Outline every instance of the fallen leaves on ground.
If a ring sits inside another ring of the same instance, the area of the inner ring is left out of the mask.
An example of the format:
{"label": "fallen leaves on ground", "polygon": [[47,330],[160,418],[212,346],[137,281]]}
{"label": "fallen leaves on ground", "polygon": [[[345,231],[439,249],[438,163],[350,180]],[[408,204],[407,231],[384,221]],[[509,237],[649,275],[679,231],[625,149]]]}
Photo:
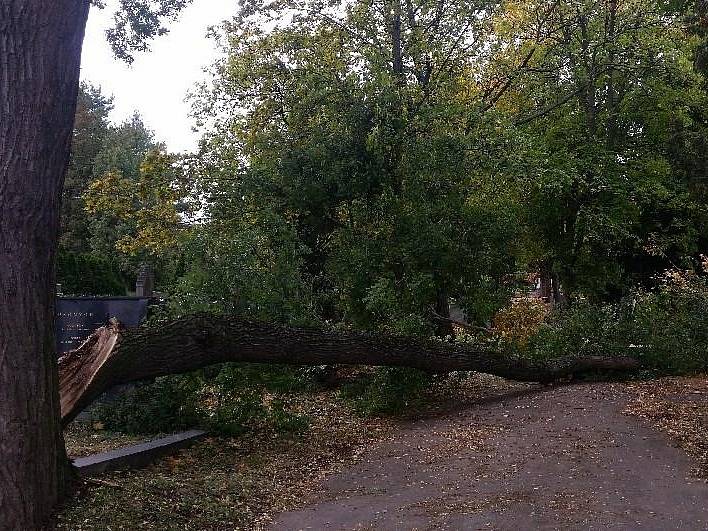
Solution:
{"label": "fallen leaves on ground", "polygon": [[698,466],[695,471],[697,476],[708,479],[708,410],[708,375],[692,377],[669,377],[645,382],[631,383],[626,386],[634,398],[627,407],[625,413],[646,419],[676,442],[681,448],[698,461]]}
{"label": "fallen leaves on ground", "polygon": [[143,470],[120,471],[102,475],[99,483],[89,479],[58,517],[57,527],[61,529],[82,530],[108,529],[119,530],[150,529],[256,529],[269,522],[269,515],[294,506],[301,502],[311,483],[355,459],[368,443],[380,437],[390,429],[390,424],[382,420],[357,418],[331,393],[322,393],[298,399],[297,409],[310,416],[311,424],[305,433],[287,436],[272,432],[248,434],[237,438],[215,437],[208,438]]}
{"label": "fallen leaves on ground", "polygon": [[74,422],[70,426],[64,433],[65,444],[70,457],[75,458],[108,451],[116,449],[125,446],[143,442],[147,439],[159,438],[159,434],[151,437],[127,435],[113,432],[103,431],[102,426],[94,426],[86,423],[78,422]]}
{"label": "fallen leaves on ground", "polygon": [[[121,471],[105,474],[96,480],[88,480],[58,516],[57,528],[75,531],[103,529],[120,530],[147,529],[263,529],[276,513],[304,505],[322,478],[356,462],[364,452],[380,441],[393,436],[396,426],[422,416],[438,415],[506,393],[525,390],[530,386],[484,375],[474,375],[443,380],[433,386],[415,412],[398,419],[384,418],[361,418],[334,390],[287,397],[287,408],[310,418],[309,428],[305,432],[286,435],[273,432],[249,433],[236,438],[210,437],[143,470]],[[67,439],[70,452],[76,455],[100,451],[121,445],[121,436],[105,434],[95,439],[89,427],[84,431],[69,432]],[[122,444],[134,443],[136,438],[122,437]]]}

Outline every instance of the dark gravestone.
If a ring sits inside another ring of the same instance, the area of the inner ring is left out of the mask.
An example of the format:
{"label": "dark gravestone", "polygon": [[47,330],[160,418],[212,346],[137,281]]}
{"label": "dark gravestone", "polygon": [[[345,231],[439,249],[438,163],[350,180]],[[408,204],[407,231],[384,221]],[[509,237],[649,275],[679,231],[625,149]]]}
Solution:
{"label": "dark gravestone", "polygon": [[56,332],[57,350],[61,354],[78,347],[92,333],[98,328],[106,324],[110,318],[116,317],[124,326],[129,328],[138,326],[146,317],[149,302],[149,298],[123,297],[79,297],[73,298],[61,297],[57,299],[56,322]]}
{"label": "dark gravestone", "polygon": [[143,264],[140,269],[136,281],[136,297],[152,297],[154,290],[154,273],[150,265]]}

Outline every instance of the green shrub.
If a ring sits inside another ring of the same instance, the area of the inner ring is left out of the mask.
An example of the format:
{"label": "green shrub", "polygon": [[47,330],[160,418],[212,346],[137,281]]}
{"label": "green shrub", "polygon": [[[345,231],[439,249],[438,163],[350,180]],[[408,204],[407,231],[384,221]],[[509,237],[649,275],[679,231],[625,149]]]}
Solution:
{"label": "green shrub", "polygon": [[358,413],[366,416],[392,414],[399,413],[420,401],[425,390],[431,382],[431,375],[415,369],[405,368],[377,368],[369,377],[360,379],[344,387],[341,394],[351,402]]}
{"label": "green shrub", "polygon": [[64,294],[73,295],[121,296],[126,294],[127,284],[120,271],[117,264],[104,258],[89,254],[83,254],[67,252],[60,252],[57,258],[57,280],[61,285]]}
{"label": "green shrub", "polygon": [[669,273],[668,279],[653,291],[636,291],[630,296],[615,304],[598,305],[583,301],[574,302],[570,307],[553,313],[530,340],[523,353],[528,356],[539,359],[570,355],[637,356],[646,368],[657,372],[674,374],[698,372],[708,370],[708,278]]}
{"label": "green shrub", "polygon": [[693,373],[708,370],[708,278],[692,278],[685,282],[667,284],[655,293],[641,294],[637,299],[633,322],[636,329],[635,335],[637,343],[642,345],[640,352],[644,362],[652,368],[671,373]]}
{"label": "green shrub", "polygon": [[184,375],[157,378],[154,382],[139,385],[113,400],[105,401],[94,407],[91,412],[93,419],[102,423],[106,429],[125,433],[144,434],[178,431],[192,427],[202,427],[216,433],[232,436],[251,430],[272,429],[281,432],[301,431],[307,428],[308,418],[289,410],[277,396],[284,393],[301,392],[311,389],[313,384],[310,378],[301,371],[287,367],[252,365],[227,364]]}
{"label": "green shrub", "polygon": [[101,422],[105,429],[133,434],[167,433],[186,429],[203,424],[195,403],[189,398],[195,396],[193,380],[189,377],[177,376],[157,378],[153,383],[141,383],[115,398],[102,401],[92,408],[91,415],[93,419]]}

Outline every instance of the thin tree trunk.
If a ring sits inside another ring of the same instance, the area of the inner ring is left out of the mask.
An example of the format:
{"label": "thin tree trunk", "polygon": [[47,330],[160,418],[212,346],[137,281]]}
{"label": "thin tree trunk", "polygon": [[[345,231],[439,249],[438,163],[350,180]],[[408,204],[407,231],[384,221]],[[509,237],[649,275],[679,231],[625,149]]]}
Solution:
{"label": "thin tree trunk", "polygon": [[81,47],[89,5],[88,0],[1,0],[0,5],[0,530],[34,530],[43,526],[61,495],[70,474],[59,423],[60,412],[54,337],[55,253],[58,235],[61,190],[68,159],[78,84]]}
{"label": "thin tree trunk", "polygon": [[443,338],[450,336],[454,337],[455,334],[453,325],[450,319],[450,306],[447,292],[443,289],[439,289],[436,295],[435,314],[441,318],[436,319],[436,336]]}
{"label": "thin tree trunk", "polygon": [[179,319],[161,327],[127,332],[116,322],[95,332],[80,348],[63,356],[59,364],[62,421],[65,426],[97,397],[113,386],[170,374],[181,373],[224,362],[249,362],[300,365],[322,365],[337,364],[410,367],[432,372],[477,371],[523,381],[551,381],[570,375],[599,370],[630,370],[639,367],[633,358],[572,357],[535,362],[476,346],[435,341],[424,341],[401,337],[374,335],[359,332],[290,327],[212,315],[199,315]]}
{"label": "thin tree trunk", "polygon": [[608,58],[607,89],[607,109],[608,115],[606,133],[606,148],[611,151],[615,149],[617,133],[618,104],[617,91],[615,85],[615,69],[614,65],[616,57],[616,22],[618,5],[617,0],[610,0],[607,26],[607,37],[609,48]]}
{"label": "thin tree trunk", "polygon": [[393,73],[397,76],[403,76],[403,70],[402,44],[401,11],[401,0],[394,0],[392,4],[392,23],[391,28],[392,50],[392,67]]}

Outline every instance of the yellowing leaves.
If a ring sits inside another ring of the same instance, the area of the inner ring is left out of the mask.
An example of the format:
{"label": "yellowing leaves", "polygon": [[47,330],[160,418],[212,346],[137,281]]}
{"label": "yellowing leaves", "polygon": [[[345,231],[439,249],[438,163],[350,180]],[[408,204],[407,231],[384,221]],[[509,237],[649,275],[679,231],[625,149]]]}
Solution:
{"label": "yellowing leaves", "polygon": [[542,300],[527,298],[523,298],[512,301],[511,305],[499,311],[493,319],[493,329],[496,335],[522,346],[526,345],[530,338],[536,334],[548,313],[549,307]]}
{"label": "yellowing leaves", "polygon": [[131,225],[133,230],[127,235],[120,238],[116,244],[116,249],[123,253],[133,255],[143,252],[158,254],[168,251],[176,245],[180,227],[180,217],[177,209],[179,203],[185,196],[185,192],[179,184],[172,157],[157,150],[152,150],[146,156],[141,165],[138,179],[134,180],[126,177],[116,171],[112,171],[91,183],[84,197],[87,212],[94,214],[107,214]]}
{"label": "yellowing leaves", "polygon": [[109,212],[120,219],[129,219],[132,215],[133,208],[130,190],[133,184],[131,180],[125,177],[120,173],[116,171],[112,171],[105,174],[100,178],[92,182],[84,196],[85,205],[85,209],[89,214],[105,213]]}

